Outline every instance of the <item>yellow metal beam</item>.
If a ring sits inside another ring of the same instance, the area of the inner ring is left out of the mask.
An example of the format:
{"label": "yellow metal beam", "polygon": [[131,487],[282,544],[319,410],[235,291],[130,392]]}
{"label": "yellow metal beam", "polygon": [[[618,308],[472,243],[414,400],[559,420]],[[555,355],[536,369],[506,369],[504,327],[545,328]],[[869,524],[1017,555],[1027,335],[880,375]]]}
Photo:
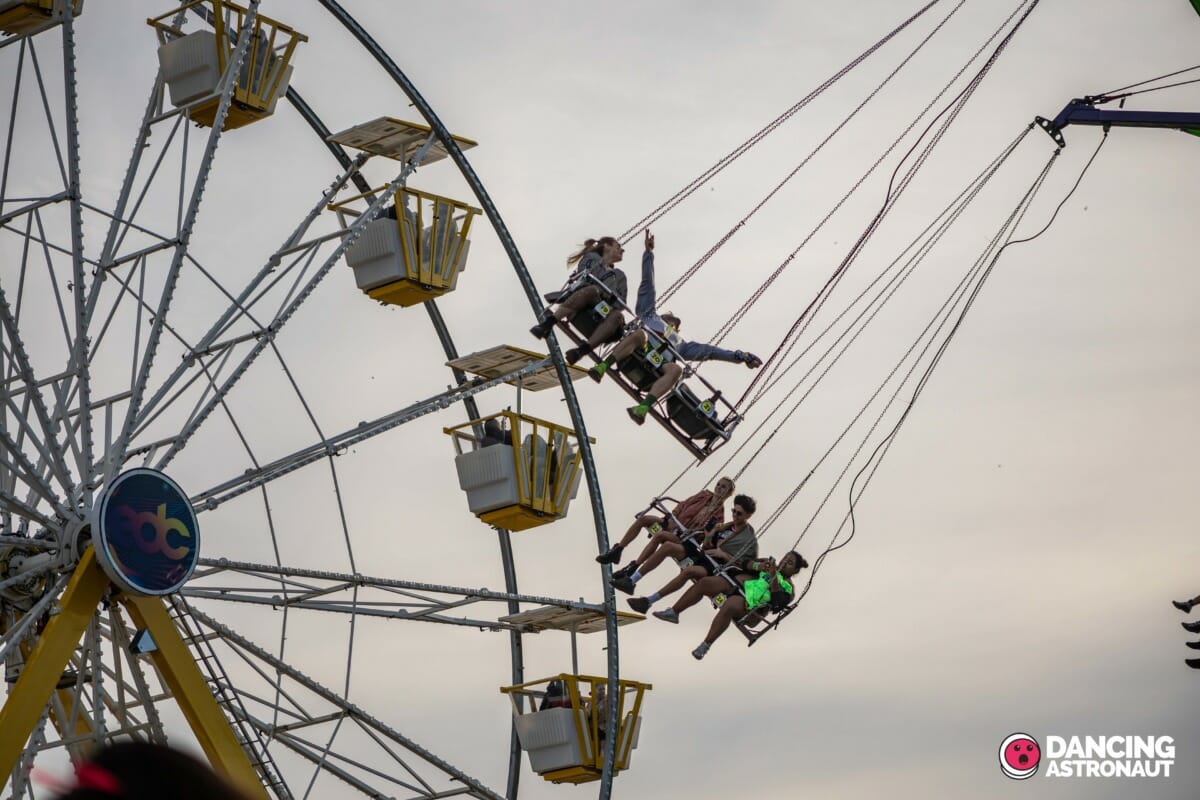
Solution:
{"label": "yellow metal beam", "polygon": [[8,775],[12,772],[33,729],[42,715],[80,638],[92,619],[97,605],[110,585],[107,577],[96,562],[93,550],[89,547],[81,559],[59,603],[60,611],[51,618],[33,650],[0,713],[0,775]]}
{"label": "yellow metal beam", "polygon": [[197,665],[160,598],[122,595],[117,599],[128,611],[135,624],[148,629],[157,648],[149,654],[185,716],[213,767],[252,796],[267,800],[269,796]]}
{"label": "yellow metal beam", "polygon": [[[50,720],[63,738],[79,739],[90,735],[92,730],[89,718],[84,713],[75,714],[75,695],[71,689],[65,689],[59,688],[50,699]],[[22,655],[25,661],[29,660],[33,647],[24,642],[21,647]],[[86,742],[75,746],[86,753],[87,747]],[[68,722],[75,716],[75,723],[73,729],[68,729]],[[53,702],[57,696],[57,703]]]}

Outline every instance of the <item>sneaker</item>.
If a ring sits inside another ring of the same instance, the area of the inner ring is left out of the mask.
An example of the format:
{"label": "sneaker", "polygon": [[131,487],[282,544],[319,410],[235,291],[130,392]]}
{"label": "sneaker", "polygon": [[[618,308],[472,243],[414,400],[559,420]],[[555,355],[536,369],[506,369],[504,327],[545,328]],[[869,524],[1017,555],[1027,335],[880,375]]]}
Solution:
{"label": "sneaker", "polygon": [[702,660],[710,649],[710,644],[707,642],[703,642],[691,652],[693,656],[696,660]]}
{"label": "sneaker", "polygon": [[619,544],[615,544],[606,552],[597,556],[595,560],[601,564],[612,564],[618,561],[624,548]]}
{"label": "sneaker", "polygon": [[1200,669],[1200,658],[1193,658],[1189,659],[1185,659],[1185,664],[1194,669]]}
{"label": "sneaker", "polygon": [[628,576],[619,576],[610,580],[610,584],[613,588],[626,594],[632,594],[634,590],[634,583]]}
{"label": "sneaker", "polygon": [[1200,634],[1200,621],[1193,622],[1186,622],[1180,624],[1187,632],[1193,633]]}
{"label": "sneaker", "polygon": [[581,358],[589,352],[591,348],[584,346],[567,349],[564,354],[565,359],[568,364],[573,365],[578,362]]}
{"label": "sneaker", "polygon": [[1200,641],[1195,641],[1193,642],[1187,642],[1185,643],[1187,647],[1193,649],[1200,650]]}
{"label": "sneaker", "polygon": [[622,568],[613,572],[613,577],[631,577],[637,569],[638,565],[636,559]]}
{"label": "sneaker", "polygon": [[1193,603],[1190,601],[1172,601],[1172,605],[1184,613],[1190,613],[1193,607]]}
{"label": "sneaker", "polygon": [[644,424],[647,411],[641,406],[636,406],[634,407],[627,408],[627,412],[630,417],[636,424],[640,425]]}
{"label": "sneaker", "polygon": [[552,317],[547,317],[530,329],[530,333],[537,338],[542,339],[546,338],[555,325],[555,319]]}
{"label": "sneaker", "polygon": [[679,617],[676,611],[672,608],[668,608],[661,611],[653,612],[653,616],[661,620],[678,625]]}
{"label": "sneaker", "polygon": [[626,601],[630,608],[636,612],[641,614],[645,614],[649,610],[650,604],[648,600],[642,597],[633,597]]}
{"label": "sneaker", "polygon": [[607,363],[602,361],[598,363],[590,369],[588,370],[588,374],[594,381],[598,383],[602,382],[603,377],[608,367]]}

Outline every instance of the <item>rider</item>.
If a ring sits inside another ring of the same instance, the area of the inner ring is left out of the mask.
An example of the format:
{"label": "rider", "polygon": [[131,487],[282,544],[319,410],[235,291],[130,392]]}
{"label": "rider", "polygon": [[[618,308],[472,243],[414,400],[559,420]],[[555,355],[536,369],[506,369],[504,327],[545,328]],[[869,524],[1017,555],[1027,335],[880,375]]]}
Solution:
{"label": "rider", "polygon": [[731,623],[747,615],[757,613],[760,621],[767,611],[780,612],[794,599],[794,590],[790,580],[809,564],[797,551],[788,551],[777,566],[772,558],[753,561],[748,565],[758,573],[757,577],[747,573],[732,577],[738,585],[739,593],[733,593],[729,581],[721,576],[708,577],[696,582],[671,609],[653,613],[657,618],[676,624],[682,612],[696,603],[703,597],[715,597],[722,594],[726,595],[704,640],[691,654],[698,660],[702,659],[716,640],[721,636]]}
{"label": "rider", "polygon": [[[580,250],[567,259],[567,265],[577,265],[567,288],[557,296],[558,303],[555,308],[545,310],[541,321],[529,330],[536,338],[545,338],[558,321],[569,322],[581,311],[604,300],[619,298],[622,304],[626,301],[628,286],[626,274],[614,265],[623,258],[623,247],[615,238],[606,236],[599,239],[588,239]],[[623,314],[614,309],[600,324],[588,339],[588,344],[581,348],[571,348],[564,354],[568,363],[573,363],[593,347],[616,338],[625,324]],[[602,286],[588,278],[593,276]]]}
{"label": "rider", "polygon": [[[648,228],[644,236],[645,249],[642,261],[642,276],[638,291],[635,311],[642,325],[620,341],[610,354],[589,370],[589,375],[599,382],[609,367],[620,360],[647,346],[647,330],[669,341],[682,359],[689,361],[720,360],[745,364],[752,370],[762,365],[761,359],[749,352],[727,350],[713,345],[683,340],[677,333],[682,323],[678,317],[669,313],[660,315],[657,310],[653,248],[656,240]],[[660,376],[637,405],[628,409],[629,416],[639,425],[643,423],[646,415],[655,402],[671,391],[683,376],[683,366],[668,361],[660,366]]]}
{"label": "rider", "polygon": [[[733,520],[714,529],[706,539],[706,547],[702,554],[720,563],[732,574],[740,574],[751,560],[757,557],[757,540],[753,527],[747,522],[756,509],[756,503],[751,497],[739,494],[733,499],[732,512]],[[669,556],[681,559],[687,552],[683,544],[677,541],[661,542],[645,562],[632,564],[632,571],[624,570],[614,575],[610,582],[613,587],[625,593],[632,593],[634,587],[642,577],[654,569]],[[707,563],[707,559],[701,558],[701,563]]]}
{"label": "rider", "polygon": [[[637,517],[618,543],[614,545],[606,552],[596,557],[597,563],[612,564],[619,560],[623,551],[636,537],[639,531],[647,529],[656,524],[662,527],[663,531],[673,533],[676,529],[675,520],[683,527],[684,531],[701,530],[707,532],[724,522],[724,503],[733,493],[735,485],[731,478],[724,477],[716,482],[715,491],[703,490],[678,503],[667,518],[646,514]],[[643,550],[643,554],[637,561],[642,563],[650,554]],[[673,537],[672,541],[678,541],[678,537]]]}

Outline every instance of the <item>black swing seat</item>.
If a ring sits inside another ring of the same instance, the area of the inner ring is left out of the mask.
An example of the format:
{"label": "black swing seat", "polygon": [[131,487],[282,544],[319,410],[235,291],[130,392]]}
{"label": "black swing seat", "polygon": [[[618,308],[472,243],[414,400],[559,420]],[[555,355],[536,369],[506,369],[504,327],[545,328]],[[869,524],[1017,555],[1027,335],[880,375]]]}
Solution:
{"label": "black swing seat", "polygon": [[570,323],[580,335],[585,342],[609,315],[618,311],[617,307],[609,301],[603,300],[597,304],[581,310],[571,319]]}
{"label": "black swing seat", "polygon": [[671,421],[692,439],[710,442],[719,438],[725,441],[729,439],[733,427],[741,418],[731,411],[724,419],[720,418],[718,410],[721,396],[719,391],[704,401],[686,384],[681,382],[672,392],[667,399],[667,414]]}
{"label": "black swing seat", "polygon": [[641,392],[645,392],[662,376],[662,364],[675,360],[675,352],[666,341],[647,329],[648,343],[646,348],[623,359],[615,364],[616,369],[633,385]]}
{"label": "black swing seat", "polygon": [[[712,385],[699,376],[694,376],[711,395],[704,401],[685,384],[680,383],[667,398],[665,413],[656,406],[650,409],[649,416],[657,421],[699,460],[703,460],[715,450],[730,440],[732,430],[742,418]],[[683,361],[669,343],[648,329],[649,347],[618,362],[610,373],[615,382],[633,399],[640,401],[642,395],[661,375],[662,364],[668,361]],[[560,323],[559,330],[581,348],[609,314],[628,307],[616,299],[583,309],[574,316],[568,326]],[[615,333],[611,340],[618,341],[642,323],[635,318],[634,323]]]}

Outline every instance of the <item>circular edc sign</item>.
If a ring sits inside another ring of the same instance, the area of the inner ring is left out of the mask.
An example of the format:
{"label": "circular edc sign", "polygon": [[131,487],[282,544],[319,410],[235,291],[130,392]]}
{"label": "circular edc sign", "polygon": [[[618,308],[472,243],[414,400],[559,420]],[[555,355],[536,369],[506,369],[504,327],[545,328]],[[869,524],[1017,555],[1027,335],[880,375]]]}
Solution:
{"label": "circular edc sign", "polygon": [[165,595],[177,591],[192,574],[199,556],[199,530],[194,512],[183,490],[167,476],[155,470],[139,468],[122,473],[106,488],[99,501],[93,526],[96,553],[100,564],[111,580],[124,590],[140,595]]}

